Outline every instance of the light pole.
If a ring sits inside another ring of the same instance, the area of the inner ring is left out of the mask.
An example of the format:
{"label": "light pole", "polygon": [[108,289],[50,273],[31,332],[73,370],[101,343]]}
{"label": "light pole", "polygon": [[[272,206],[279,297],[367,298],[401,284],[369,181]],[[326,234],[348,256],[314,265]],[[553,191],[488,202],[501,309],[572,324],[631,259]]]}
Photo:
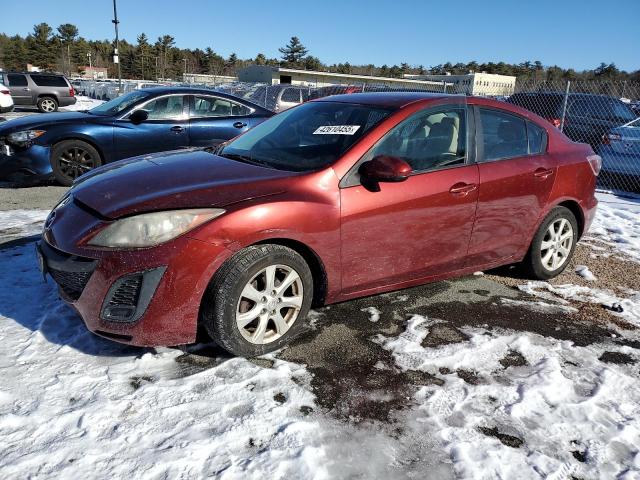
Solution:
{"label": "light pole", "polygon": [[112,21],[115,27],[115,49],[113,57],[113,61],[117,64],[118,68],[118,93],[122,95],[122,87],[121,68],[119,60],[119,55],[118,51],[119,47],[118,28],[119,20],[118,22],[117,13],[116,0],[113,0],[114,18]]}

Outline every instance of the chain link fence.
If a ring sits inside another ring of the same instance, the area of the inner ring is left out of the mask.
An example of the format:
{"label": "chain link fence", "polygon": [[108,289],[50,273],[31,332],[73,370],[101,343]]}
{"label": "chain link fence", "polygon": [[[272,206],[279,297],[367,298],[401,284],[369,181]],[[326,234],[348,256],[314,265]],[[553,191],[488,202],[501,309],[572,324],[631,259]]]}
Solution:
{"label": "chain link fence", "polygon": [[[227,93],[243,98],[276,112],[281,111],[308,100],[332,95],[390,91],[429,92],[456,94],[471,94],[490,97],[526,108],[544,118],[574,141],[588,143],[602,157],[603,167],[598,181],[600,190],[640,194],[640,94],[640,83],[610,80],[578,81],[560,80],[555,82],[518,79],[515,83],[490,82],[485,80],[474,80],[471,75],[468,80],[415,82],[408,84],[391,85],[387,83],[356,83],[322,86],[282,84],[274,85],[228,81],[216,84],[173,82],[123,81],[123,94],[138,89],[164,85],[184,86],[210,89]],[[82,81],[76,87],[79,93],[93,98],[107,100],[118,96],[118,82]]]}

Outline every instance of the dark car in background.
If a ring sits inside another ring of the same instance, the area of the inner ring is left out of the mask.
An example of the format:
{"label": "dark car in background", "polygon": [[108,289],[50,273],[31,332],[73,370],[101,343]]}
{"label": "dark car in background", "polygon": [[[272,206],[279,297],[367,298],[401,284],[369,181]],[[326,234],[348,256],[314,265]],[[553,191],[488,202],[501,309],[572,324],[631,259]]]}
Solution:
{"label": "dark car in background", "polygon": [[18,174],[26,174],[32,177],[48,178],[53,175],[60,184],[69,185],[79,176],[100,165],[124,158],[185,147],[205,147],[214,146],[232,138],[272,116],[273,112],[242,99],[210,90],[172,87],[137,90],[121,96],[85,112],[52,113],[15,119],[0,124],[0,180]]}
{"label": "dark car in background", "polygon": [[[603,136],[613,129],[634,120],[637,116],[627,104],[614,97],[603,95],[580,93],[570,93],[567,97],[563,131],[571,140],[590,144],[595,151],[599,151]],[[527,109],[548,120],[557,127],[561,127],[565,97],[565,93],[555,92],[525,92],[514,94],[508,98],[507,102]]]}
{"label": "dark car in background", "polygon": [[70,106],[76,103],[75,90],[65,76],[56,74],[42,73],[26,73],[0,72],[0,82],[9,88],[11,95],[16,106],[36,106],[41,112],[46,113],[58,111],[58,107]]}

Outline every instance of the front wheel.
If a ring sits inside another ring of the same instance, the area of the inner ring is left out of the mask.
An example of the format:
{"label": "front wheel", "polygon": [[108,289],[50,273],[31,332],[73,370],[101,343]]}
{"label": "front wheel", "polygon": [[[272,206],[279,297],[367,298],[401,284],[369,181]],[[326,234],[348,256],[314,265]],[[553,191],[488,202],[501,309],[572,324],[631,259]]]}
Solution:
{"label": "front wheel", "polygon": [[530,276],[539,280],[547,280],[558,276],[569,264],[574,252],[578,237],[578,225],[574,214],[567,207],[557,206],[546,217],[540,226],[533,239],[526,257],[523,262],[523,266]]}
{"label": "front wheel", "polygon": [[210,285],[204,299],[201,320],[210,336],[225,349],[235,355],[247,357],[258,356],[279,349],[288,343],[300,333],[313,298],[313,283],[311,271],[303,258],[292,249],[280,245],[267,244],[249,247],[238,252],[220,268]]}
{"label": "front wheel", "polygon": [[67,140],[56,144],[52,150],[51,159],[52,168],[56,181],[65,186],[70,186],[77,177],[101,165],[102,161],[99,153],[94,147],[87,143],[79,140]]}

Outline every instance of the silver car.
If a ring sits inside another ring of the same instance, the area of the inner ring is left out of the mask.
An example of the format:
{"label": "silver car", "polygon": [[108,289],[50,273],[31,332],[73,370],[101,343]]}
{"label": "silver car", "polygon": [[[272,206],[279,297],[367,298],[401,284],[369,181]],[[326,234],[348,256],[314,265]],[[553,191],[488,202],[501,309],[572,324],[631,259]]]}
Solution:
{"label": "silver car", "polygon": [[599,153],[602,158],[602,170],[609,173],[627,175],[640,177],[640,117],[626,124],[614,128],[602,138],[604,145],[600,149]]}
{"label": "silver car", "polygon": [[65,76],[57,74],[41,73],[9,73],[5,72],[0,74],[0,83],[4,83],[9,89],[15,105],[18,106],[36,106],[42,113],[55,112],[60,107],[72,105],[76,103],[75,93],[73,88]]}

